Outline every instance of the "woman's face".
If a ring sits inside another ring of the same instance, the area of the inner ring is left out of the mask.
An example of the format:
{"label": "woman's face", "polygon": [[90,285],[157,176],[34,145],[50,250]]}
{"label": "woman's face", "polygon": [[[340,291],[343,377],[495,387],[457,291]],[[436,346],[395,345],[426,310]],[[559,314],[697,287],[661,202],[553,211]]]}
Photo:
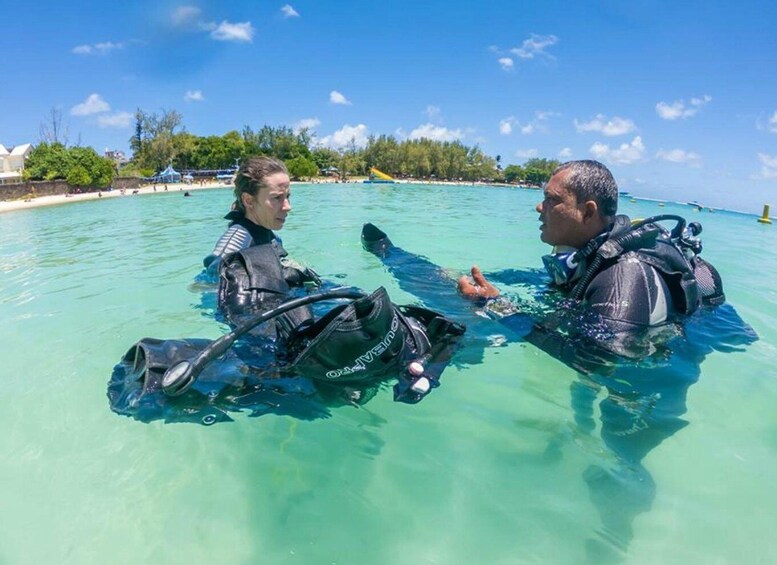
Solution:
{"label": "woman's face", "polygon": [[246,211],[246,217],[256,224],[271,230],[281,230],[292,207],[290,203],[290,180],[287,174],[280,172],[265,177],[265,183],[255,195],[244,193],[240,196]]}

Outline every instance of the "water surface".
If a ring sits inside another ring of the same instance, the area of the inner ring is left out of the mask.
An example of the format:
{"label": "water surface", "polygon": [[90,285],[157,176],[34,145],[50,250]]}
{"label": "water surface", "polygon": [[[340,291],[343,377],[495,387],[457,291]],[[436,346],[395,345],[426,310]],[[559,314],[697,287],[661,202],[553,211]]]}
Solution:
{"label": "water surface", "polygon": [[[683,427],[669,434],[640,461],[655,486],[652,496],[642,497],[638,473],[619,485],[610,479],[630,470],[602,437],[604,392],[594,393],[593,411],[584,423],[572,405],[578,374],[530,345],[517,341],[484,349],[481,362],[448,367],[440,388],[415,407],[392,402],[390,390],[383,391],[362,408],[334,407],[327,418],[306,421],[287,416],[235,417],[235,422],[214,425],[143,423],[110,412],[105,388],[115,362],[139,337],[217,337],[226,329],[200,309],[200,295],[187,289],[223,228],[232,195],[222,189],[195,192],[185,200],[180,192],[94,201],[0,215],[0,335],[4,356],[0,371],[5,401],[0,416],[0,480],[4,510],[0,519],[0,563],[188,563],[214,559],[229,563],[571,563],[621,561],[629,563],[774,563],[777,555],[772,529],[777,520],[777,391],[775,343],[777,231],[741,214],[697,212],[689,206],[623,201],[621,211],[635,218],[672,211],[704,223],[705,256],[723,273],[728,300],[759,335],[757,343],[733,352],[712,351],[697,365],[698,380],[688,388]],[[302,185],[293,188],[294,211],[281,237],[294,258],[314,266],[321,275],[369,290],[383,284],[398,304],[415,301],[358,242],[361,224],[370,220],[388,232],[395,243],[457,273],[476,262],[485,270],[538,268],[546,247],[538,240],[537,191],[489,187]]]}

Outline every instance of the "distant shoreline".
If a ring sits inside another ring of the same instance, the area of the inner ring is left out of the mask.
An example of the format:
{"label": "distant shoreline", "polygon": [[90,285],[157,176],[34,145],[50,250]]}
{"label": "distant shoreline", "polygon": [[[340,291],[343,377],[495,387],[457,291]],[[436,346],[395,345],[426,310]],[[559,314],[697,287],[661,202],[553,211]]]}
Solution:
{"label": "distant shoreline", "polygon": [[[127,197],[165,192],[163,183],[157,183],[155,192],[153,185],[145,185],[137,189],[125,189],[124,191],[117,189],[68,195],[57,195],[41,196],[25,200],[18,200],[0,201],[0,213],[24,210],[40,207],[61,205],[71,203],[108,198]],[[437,181],[406,179],[397,179],[396,184],[438,185],[445,186],[493,186],[507,188],[519,188],[529,190],[539,190],[539,187],[501,183],[489,183],[465,181]],[[181,192],[211,189],[227,189],[231,192],[235,186],[225,184],[221,182],[211,182],[203,185],[196,184],[169,183],[167,192]],[[651,202],[692,206],[688,203],[637,196],[632,194],[620,195],[623,200],[630,199]],[[760,217],[759,213],[741,211],[722,208],[714,208],[702,207],[705,211],[731,213],[755,217]],[[292,181],[293,185],[337,184],[333,179],[325,178],[311,181]],[[366,177],[352,179],[342,184],[361,184]],[[378,186],[392,186],[390,183]]]}
{"label": "distant shoreline", "polygon": [[[0,213],[47,206],[52,206],[99,199],[151,194],[165,192],[163,183],[157,183],[155,190],[153,185],[145,185],[136,189],[116,189],[67,195],[61,194],[57,195],[39,196],[35,198],[0,201]],[[395,184],[449,185],[454,186],[496,186],[526,188],[534,188],[520,185],[510,185],[503,183],[489,183],[461,181],[438,181],[398,179]],[[233,190],[233,185],[228,185],[221,182],[211,182],[203,185],[195,184],[169,183],[167,192],[182,192],[198,190],[223,188]],[[326,178],[310,181],[293,181],[293,185],[308,184],[335,184],[335,179]],[[342,184],[360,184],[367,177],[356,177]]]}

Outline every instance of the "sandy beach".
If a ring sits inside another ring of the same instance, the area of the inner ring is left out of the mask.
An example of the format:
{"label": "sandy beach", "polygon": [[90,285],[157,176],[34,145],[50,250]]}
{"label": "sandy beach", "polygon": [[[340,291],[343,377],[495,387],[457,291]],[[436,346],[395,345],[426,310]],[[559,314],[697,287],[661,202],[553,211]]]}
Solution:
{"label": "sandy beach", "polygon": [[[67,195],[57,195],[41,196],[26,200],[18,200],[0,201],[0,213],[39,207],[65,204],[89,200],[122,197],[129,197],[140,194],[165,193],[164,184],[158,184],[155,189],[153,185],[147,185],[137,189],[116,190]],[[219,188],[232,190],[234,186],[215,182],[202,185],[196,184],[168,184],[168,192],[180,192]]]}

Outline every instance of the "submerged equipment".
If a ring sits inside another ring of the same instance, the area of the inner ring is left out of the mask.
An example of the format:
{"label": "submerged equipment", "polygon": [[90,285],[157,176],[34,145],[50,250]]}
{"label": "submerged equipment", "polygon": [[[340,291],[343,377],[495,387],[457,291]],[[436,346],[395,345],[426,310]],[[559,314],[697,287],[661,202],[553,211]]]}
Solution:
{"label": "submerged equipment", "polygon": [[[238,339],[265,322],[286,320],[277,324],[277,334],[272,357],[278,375],[307,377],[315,382],[361,386],[395,375],[398,381],[394,387],[394,400],[410,403],[418,402],[439,384],[439,378],[466,328],[424,308],[393,305],[383,287],[368,295],[355,289],[339,288],[285,301],[270,310],[247,317],[234,330],[214,341],[198,339],[184,340],[163,340],[145,338],[130,348],[121,363],[132,380],[142,382],[140,394],[162,391],[167,396],[178,396],[187,392],[197,381],[202,372],[230,350]],[[295,327],[288,327],[288,313],[318,302],[337,299],[349,302],[337,305],[319,319],[307,318]],[[208,377],[211,384],[214,379],[211,372]],[[241,380],[242,374],[232,379]]]}

